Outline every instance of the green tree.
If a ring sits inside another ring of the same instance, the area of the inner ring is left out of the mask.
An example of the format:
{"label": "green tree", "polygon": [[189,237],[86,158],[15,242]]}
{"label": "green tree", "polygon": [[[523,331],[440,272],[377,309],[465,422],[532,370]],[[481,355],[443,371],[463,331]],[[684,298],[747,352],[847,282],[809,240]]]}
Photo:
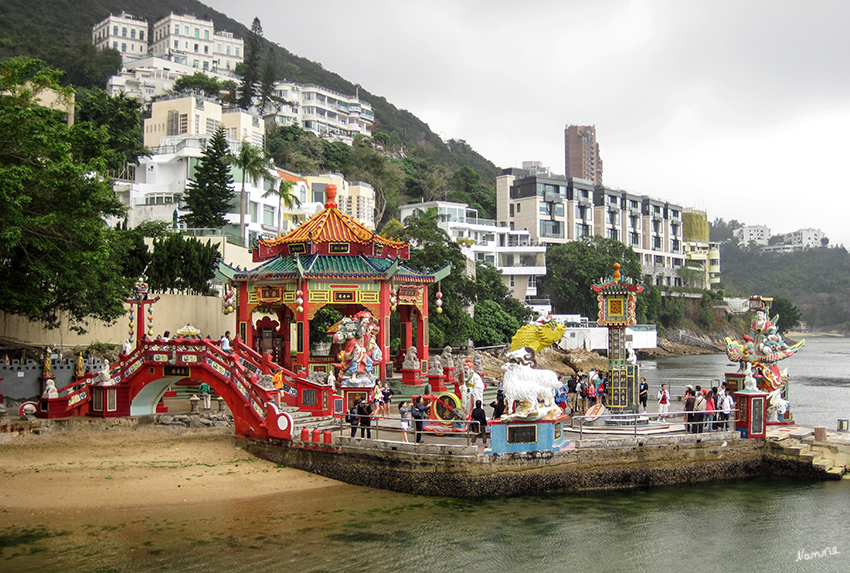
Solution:
{"label": "green tree", "polygon": [[66,317],[70,327],[82,331],[84,322],[88,317],[111,322],[124,314],[123,302],[130,291],[132,281],[122,276],[121,267],[114,254],[111,233],[104,222],[107,216],[121,217],[123,208],[113,193],[111,180],[99,175],[106,172],[109,155],[106,128],[94,129],[89,122],[68,126],[62,113],[38,105],[38,97],[51,88],[62,98],[70,98],[72,91],[58,86],[59,71],[46,67],[40,60],[14,58],[0,63],[0,177],[0,271],[0,310],[41,322],[48,328],[56,327]]}
{"label": "green tree", "polygon": [[491,300],[485,300],[475,303],[475,311],[473,333],[473,339],[477,346],[494,346],[510,340],[520,327],[520,323],[512,316],[507,313],[499,304]]}
{"label": "green tree", "polygon": [[399,162],[383,155],[368,146],[356,146],[352,150],[348,165],[344,173],[349,180],[359,180],[367,182],[372,185],[375,193],[375,218],[376,224],[380,223],[389,207],[395,208],[399,193],[404,184],[404,177],[403,170]]}
{"label": "green tree", "polygon": [[268,197],[272,195],[277,196],[279,201],[279,207],[284,206],[291,209],[300,205],[300,201],[295,195],[293,191],[295,188],[295,183],[282,178],[277,186],[272,185],[263,195],[263,197]]}
{"label": "green tree", "polygon": [[791,330],[800,324],[801,318],[801,314],[798,308],[790,300],[780,296],[774,296],[770,311],[772,315],[779,317],[777,327],[778,331],[783,334]]}
{"label": "green tree", "polygon": [[175,81],[172,90],[175,93],[199,93],[212,98],[219,98],[223,87],[221,83],[214,78],[209,76],[202,72],[198,71],[191,75],[182,76]]}
{"label": "green tree", "polygon": [[554,309],[559,313],[579,313],[590,318],[598,315],[598,305],[595,294],[591,290],[591,284],[613,274],[613,264],[618,262],[621,266],[620,271],[623,276],[639,280],[641,276],[641,268],[638,257],[631,248],[616,240],[596,236],[591,239],[550,246],[547,250],[546,258],[547,274],[540,280],[539,289],[550,295]]}
{"label": "green tree", "polygon": [[260,80],[260,62],[263,31],[259,18],[255,17],[252,23],[250,31],[244,43],[245,55],[243,61],[237,65],[236,73],[241,76],[237,103],[240,108],[248,110],[252,105],[257,91],[257,85]]}
{"label": "green tree", "polygon": [[228,165],[229,147],[224,134],[224,127],[219,125],[215,133],[208,143],[202,155],[200,162],[195,171],[194,178],[187,183],[183,199],[189,212],[180,218],[191,228],[221,228],[227,223],[225,215],[230,209],[230,203],[233,192],[232,187],[233,181]]}
{"label": "green tree", "polygon": [[76,122],[90,122],[96,127],[105,127],[108,137],[108,156],[107,161],[109,171],[126,177],[126,166],[130,164],[139,165],[139,157],[151,155],[143,147],[142,112],[142,105],[140,101],[126,96],[122,93],[116,96],[109,96],[105,90],[94,87],[90,90],[80,90],[76,99]]}
{"label": "green tree", "polygon": [[88,38],[71,41],[58,57],[53,58],[53,62],[65,72],[62,77],[62,84],[86,88],[105,88],[107,80],[121,69],[122,57],[118,51],[110,48],[97,50]]}
{"label": "green tree", "polygon": [[271,46],[267,53],[265,60],[258,94],[260,99],[258,106],[257,106],[261,115],[266,112],[267,109],[276,111],[286,102],[274,94],[277,77],[276,59],[274,51]]}
{"label": "green tree", "polygon": [[241,173],[240,216],[240,236],[244,241],[245,229],[245,215],[247,207],[246,203],[247,197],[245,190],[245,184],[248,177],[255,180],[262,177],[269,181],[272,181],[272,173],[269,160],[266,155],[263,149],[253,146],[247,142],[243,141],[238,152],[229,156],[228,161],[240,169]]}
{"label": "green tree", "polygon": [[205,295],[214,294],[209,282],[214,278],[220,255],[215,245],[204,243],[193,237],[185,237],[176,233],[154,240],[154,247],[147,270],[147,282],[152,290],[158,292],[189,292]]}

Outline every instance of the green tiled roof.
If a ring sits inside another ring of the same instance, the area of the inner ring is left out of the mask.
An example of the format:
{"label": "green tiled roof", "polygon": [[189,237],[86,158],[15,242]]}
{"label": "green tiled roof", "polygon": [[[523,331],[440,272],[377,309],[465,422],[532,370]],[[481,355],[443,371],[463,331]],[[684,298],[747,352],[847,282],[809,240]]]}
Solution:
{"label": "green tiled roof", "polygon": [[[300,259],[305,278],[331,277],[350,278],[372,278],[377,279],[386,278],[389,270],[395,261],[385,258],[360,255],[356,256],[346,255],[312,255]],[[237,280],[286,278],[298,276],[298,269],[294,257],[288,257],[278,256],[252,270],[239,272],[234,275]],[[402,277],[412,280],[434,280],[432,273],[422,273],[399,263],[399,271],[395,276]]]}

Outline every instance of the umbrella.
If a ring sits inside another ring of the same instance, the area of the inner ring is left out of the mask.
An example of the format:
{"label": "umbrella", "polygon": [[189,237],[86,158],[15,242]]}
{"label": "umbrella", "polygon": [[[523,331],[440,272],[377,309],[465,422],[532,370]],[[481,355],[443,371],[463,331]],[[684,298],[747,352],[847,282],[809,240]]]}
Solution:
{"label": "umbrella", "polygon": [[188,324],[186,326],[177,331],[176,335],[187,336],[200,335],[200,330]]}

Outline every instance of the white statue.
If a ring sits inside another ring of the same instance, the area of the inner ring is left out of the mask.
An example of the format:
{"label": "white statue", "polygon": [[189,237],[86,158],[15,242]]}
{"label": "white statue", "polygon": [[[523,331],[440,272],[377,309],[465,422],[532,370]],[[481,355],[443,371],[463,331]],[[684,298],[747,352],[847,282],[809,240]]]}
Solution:
{"label": "white statue", "polygon": [[521,418],[527,420],[533,420],[549,418],[560,415],[561,411],[554,403],[554,394],[562,385],[555,372],[547,370],[532,368],[531,364],[535,363],[533,350],[528,347],[524,347],[508,354],[509,361],[502,366],[503,374],[503,387],[506,403],[510,409],[515,401],[519,403],[516,413],[505,416],[501,419]]}
{"label": "white statue", "polygon": [[59,393],[55,386],[54,380],[48,379],[45,384],[45,389],[42,398],[46,399],[59,398]]}
{"label": "white statue", "polygon": [[440,356],[433,356],[430,361],[428,374],[432,376],[443,376],[443,368]]}
{"label": "white statue", "polygon": [[453,359],[451,346],[446,346],[443,351],[440,357],[443,368],[454,368],[455,366]]}
{"label": "white statue", "polygon": [[402,369],[411,370],[418,370],[420,367],[416,347],[410,346],[407,351],[402,365]]}
{"label": "white statue", "polygon": [[480,376],[475,373],[473,363],[468,359],[462,366],[463,380],[463,384],[461,388],[462,400],[463,409],[467,416],[470,414],[476,403],[479,399],[483,402],[484,383]]}
{"label": "white statue", "polygon": [[98,373],[97,380],[100,385],[111,385],[112,381],[110,372],[111,368],[108,359],[104,358],[100,372]]}

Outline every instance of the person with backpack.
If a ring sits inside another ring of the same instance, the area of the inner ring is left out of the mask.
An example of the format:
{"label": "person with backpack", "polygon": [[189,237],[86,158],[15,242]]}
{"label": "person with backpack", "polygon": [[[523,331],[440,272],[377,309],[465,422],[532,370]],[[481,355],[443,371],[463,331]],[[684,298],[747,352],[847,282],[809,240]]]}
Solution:
{"label": "person with backpack", "polygon": [[704,422],[706,414],[705,414],[707,407],[706,391],[697,386],[696,389],[696,395],[694,405],[694,411],[695,433],[704,433]]}
{"label": "person with backpack", "polygon": [[596,389],[596,393],[599,404],[600,402],[603,406],[607,406],[607,398],[606,394],[607,388],[607,378],[601,377]]}
{"label": "person with backpack", "polygon": [[660,422],[667,422],[667,415],[669,411],[670,395],[666,388],[666,384],[662,384],[657,398],[659,411],[658,418]]}
{"label": "person with backpack", "polygon": [[[557,406],[564,412],[566,411],[567,394],[567,390],[566,385],[562,383],[561,387],[556,390],[554,396],[554,400]],[[562,379],[559,375],[559,381]]]}
{"label": "person with backpack", "polygon": [[353,439],[356,435],[357,429],[359,422],[358,408],[362,399],[356,398],[352,406],[349,410],[346,416],[346,422],[351,425],[351,436]]}
{"label": "person with backpack", "polygon": [[647,410],[647,405],[648,393],[649,387],[645,377],[641,377],[639,387],[639,402],[643,408],[643,414],[646,414]]}
{"label": "person with backpack", "polygon": [[588,401],[587,386],[586,380],[584,379],[584,375],[580,373],[580,377],[577,383],[577,388],[578,396],[580,400],[580,404],[579,411],[580,415],[584,415],[587,410]]}
{"label": "person with backpack", "polygon": [[367,439],[371,439],[371,416],[373,411],[372,406],[369,402],[361,401],[357,409],[357,414],[359,418],[360,434],[361,438],[366,437]]}
{"label": "person with backpack", "polygon": [[597,402],[596,383],[596,379],[594,375],[594,371],[591,371],[591,373],[588,377],[587,384],[587,394],[588,402],[591,407],[595,406]]}
{"label": "person with backpack", "polygon": [[567,404],[570,409],[570,416],[574,416],[577,406],[578,391],[577,393],[578,379],[577,374],[574,373],[569,379],[567,383]]}

